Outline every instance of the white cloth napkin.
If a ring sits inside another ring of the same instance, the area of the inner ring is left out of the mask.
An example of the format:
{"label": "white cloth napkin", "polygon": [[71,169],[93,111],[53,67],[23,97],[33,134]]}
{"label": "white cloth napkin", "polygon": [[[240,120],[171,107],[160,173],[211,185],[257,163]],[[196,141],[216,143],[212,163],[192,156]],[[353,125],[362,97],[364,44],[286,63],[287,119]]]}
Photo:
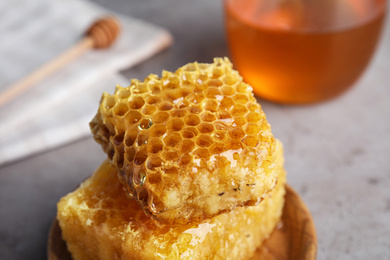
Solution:
{"label": "white cloth napkin", "polygon": [[[10,161],[63,144],[89,134],[88,123],[96,112],[102,91],[113,93],[116,83],[126,87],[130,82],[118,74],[119,70],[131,67],[170,45],[173,41],[170,33],[164,29],[133,18],[116,15],[121,22],[122,30],[120,37],[111,48],[104,50],[92,50],[64,67],[59,71],[25,92],[16,99],[0,108],[0,164]],[[101,7],[83,0],[6,0],[0,2],[0,34],[2,38],[0,42],[0,91],[4,90],[10,84],[15,82],[77,43],[91,23],[98,18],[110,13]]]}

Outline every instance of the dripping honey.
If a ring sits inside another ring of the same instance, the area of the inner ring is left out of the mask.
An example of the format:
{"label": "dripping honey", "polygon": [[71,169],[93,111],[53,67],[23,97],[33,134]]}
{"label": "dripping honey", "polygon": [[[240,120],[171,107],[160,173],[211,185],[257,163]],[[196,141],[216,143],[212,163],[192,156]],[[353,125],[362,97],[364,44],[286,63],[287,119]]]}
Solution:
{"label": "dripping honey", "polygon": [[296,0],[273,1],[247,0],[225,0],[225,7],[227,36],[232,57],[236,67],[244,78],[254,89],[255,94],[266,99],[283,103],[311,103],[331,98],[341,93],[354,84],[366,67],[376,47],[385,13],[385,0],[379,0],[320,0],[316,1]]}

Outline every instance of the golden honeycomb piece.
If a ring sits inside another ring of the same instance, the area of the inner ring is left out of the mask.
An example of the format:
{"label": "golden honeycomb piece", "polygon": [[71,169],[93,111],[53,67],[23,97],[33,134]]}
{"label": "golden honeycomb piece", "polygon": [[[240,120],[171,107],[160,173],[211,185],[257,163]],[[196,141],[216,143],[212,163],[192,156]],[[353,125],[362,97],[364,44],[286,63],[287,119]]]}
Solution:
{"label": "golden honeycomb piece", "polygon": [[117,170],[121,181],[145,212],[164,222],[180,224],[200,221],[234,209],[239,206],[256,205],[275,187],[277,176],[275,169],[275,141],[264,113],[254,97],[250,86],[246,84],[227,58],[216,58],[212,64],[190,63],[173,72],[163,71],[161,79],[156,75],[151,74],[144,81],[132,80],[130,86],[125,88],[118,86],[113,95],[103,93],[98,111],[90,125],[94,138],[102,147]]}
{"label": "golden honeycomb piece", "polygon": [[145,214],[134,199],[129,199],[126,195],[126,188],[121,184],[116,176],[116,169],[106,160],[89,179],[82,183],[78,189],[62,198],[58,204],[58,210],[57,217],[62,231],[62,235],[74,260],[150,259],[230,259],[234,260],[247,259],[253,255],[256,249],[270,234],[280,220],[284,203],[285,186],[285,172],[283,166],[283,155],[282,146],[278,142],[276,162],[278,177],[277,185],[262,202],[255,206],[245,207],[238,207],[231,211],[206,220],[198,224],[192,223],[181,225],[174,225],[164,224]]}

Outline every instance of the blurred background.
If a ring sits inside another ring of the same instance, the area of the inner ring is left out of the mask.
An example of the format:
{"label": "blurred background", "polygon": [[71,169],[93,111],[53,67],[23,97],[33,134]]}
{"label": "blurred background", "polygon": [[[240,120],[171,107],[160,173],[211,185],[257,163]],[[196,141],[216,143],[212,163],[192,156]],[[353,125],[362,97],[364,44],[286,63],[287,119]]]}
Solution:
{"label": "blurred background", "polygon": [[[106,156],[88,133],[88,123],[95,111],[102,91],[113,92],[116,83],[127,85],[132,78],[142,79],[151,73],[161,75],[162,70],[174,70],[188,62],[212,62],[214,57],[233,57],[228,48],[223,1],[161,0],[157,1],[117,0],[69,1],[74,4],[70,9],[64,1],[28,1],[28,5],[21,5],[22,1],[5,1],[0,4],[0,31],[5,32],[0,40],[0,91],[76,43],[83,31],[92,20],[104,12],[118,14],[124,22],[124,36],[127,40],[118,42],[110,52],[89,53],[51,77],[17,99],[0,108],[0,245],[0,259],[46,259],[47,233],[55,216],[57,201],[91,174]],[[275,135],[284,143],[288,182],[301,196],[312,213],[318,236],[318,259],[390,259],[390,137],[390,76],[390,19],[385,20],[376,50],[367,68],[353,87],[331,99],[304,105],[277,104],[257,96]],[[52,25],[62,29],[47,31]],[[57,85],[65,87],[60,90],[52,89]],[[348,44],[359,46],[359,42],[353,41]],[[52,23],[41,20],[46,16]],[[31,45],[41,49],[34,52]],[[41,40],[46,36],[53,40]],[[87,87],[80,89],[81,82]],[[49,130],[47,122],[53,126]],[[53,15],[47,15],[50,9]]]}

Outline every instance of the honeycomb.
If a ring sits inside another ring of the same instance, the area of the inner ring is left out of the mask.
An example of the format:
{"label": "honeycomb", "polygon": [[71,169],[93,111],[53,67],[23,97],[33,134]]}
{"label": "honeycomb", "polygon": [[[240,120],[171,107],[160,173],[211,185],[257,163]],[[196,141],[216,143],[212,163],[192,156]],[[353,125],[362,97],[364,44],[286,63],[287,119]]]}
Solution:
{"label": "honeycomb", "polygon": [[256,205],[275,187],[277,176],[274,162],[275,154],[275,141],[264,113],[252,93],[252,88],[246,84],[227,58],[216,58],[212,64],[190,63],[173,72],[163,71],[161,78],[151,73],[144,81],[132,80],[130,86],[125,88],[117,86],[114,95],[103,93],[97,113],[90,124],[95,140],[100,144],[119,173],[119,177],[129,192],[147,213],[164,222],[181,224],[191,222],[199,222],[240,206]]}
{"label": "honeycomb", "polygon": [[283,155],[282,148],[278,142],[276,164],[279,177],[277,185],[267,196],[263,201],[256,206],[246,207],[238,207],[231,211],[206,220],[198,224],[191,223],[182,225],[176,225],[164,224],[145,214],[135,200],[128,198],[126,188],[118,180],[116,176],[116,169],[106,160],[91,177],[84,182],[78,189],[61,199],[58,205],[58,212],[57,217],[62,231],[62,235],[74,260],[151,259],[248,259],[268,236],[280,220],[284,201],[285,172],[283,166]]}

